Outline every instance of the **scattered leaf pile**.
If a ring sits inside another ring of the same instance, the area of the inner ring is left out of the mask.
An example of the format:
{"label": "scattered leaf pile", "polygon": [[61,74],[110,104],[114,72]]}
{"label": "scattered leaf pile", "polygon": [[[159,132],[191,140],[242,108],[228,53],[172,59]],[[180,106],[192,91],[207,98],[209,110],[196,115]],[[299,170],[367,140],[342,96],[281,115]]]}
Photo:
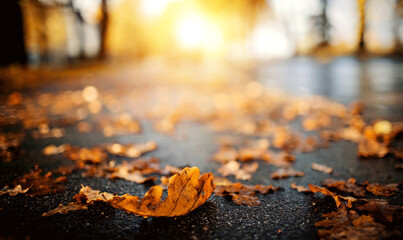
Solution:
{"label": "scattered leaf pile", "polygon": [[82,188],[79,193],[74,197],[75,201],[65,206],[61,205],[55,209],[43,214],[43,216],[49,216],[58,213],[66,213],[75,210],[87,209],[87,206],[91,204],[95,201],[104,201],[115,207],[140,216],[169,217],[185,215],[202,205],[210,196],[214,189],[212,173],[204,174],[199,178],[200,173],[198,168],[194,167],[192,168],[184,168],[180,175],[174,175],[169,179],[168,188],[168,194],[165,200],[161,200],[163,189],[159,186],[154,186],[141,198],[127,194],[120,196],[115,196],[109,193],[102,193],[97,190],[93,190],[87,186]]}
{"label": "scattered leaf pile", "polygon": [[[304,172],[293,169],[297,154],[312,152],[320,148],[326,148],[336,141],[346,140],[357,144],[357,156],[363,158],[382,158],[388,155],[403,160],[403,152],[396,143],[403,130],[403,123],[380,120],[366,123],[361,115],[364,109],[363,103],[354,103],[349,107],[318,96],[304,97],[290,96],[276,90],[265,89],[259,82],[251,81],[222,86],[194,83],[179,87],[174,84],[164,84],[138,79],[129,90],[114,87],[101,89],[91,85],[80,89],[57,92],[23,94],[15,91],[2,99],[0,111],[0,129],[22,129],[24,133],[0,132],[0,157],[3,162],[10,162],[17,158],[25,140],[31,141],[31,136],[37,141],[50,140],[66,136],[98,131],[106,138],[124,135],[142,134],[142,119],[151,121],[156,131],[174,136],[179,123],[190,121],[201,123],[215,131],[243,136],[240,140],[229,139],[222,141],[213,159],[221,165],[216,172],[222,176],[246,181],[251,179],[262,163],[272,165],[280,169],[266,175],[274,179],[305,176]],[[33,196],[42,195],[64,191],[68,175],[77,170],[87,177],[101,177],[111,179],[123,179],[130,182],[139,183],[161,180],[161,186],[154,186],[141,198],[127,194],[119,196],[85,187],[74,198],[74,202],[47,212],[44,216],[88,208],[95,201],[103,201],[117,208],[142,216],[180,216],[194,210],[206,201],[213,191],[212,174],[205,174],[201,176],[197,168],[161,167],[157,158],[127,160],[140,157],[146,153],[157,149],[157,144],[152,141],[142,143],[115,143],[93,147],[78,147],[68,144],[50,145],[43,149],[44,157],[60,154],[71,161],[72,165],[66,165],[45,174],[38,167],[14,182],[14,188],[5,187],[0,191],[0,195],[23,193]],[[333,239],[347,238],[362,239],[391,237],[396,233],[390,230],[389,223],[394,223],[401,212],[401,207],[389,205],[386,201],[362,199],[367,194],[385,197],[393,196],[400,190],[397,184],[356,183],[354,178],[346,180],[325,179],[322,187],[310,184],[306,187],[294,184],[290,186],[300,192],[319,192],[333,198],[338,211],[323,215],[327,218],[315,226],[328,228],[318,230],[319,237]],[[252,186],[232,182],[225,178],[215,177],[215,195],[229,198],[237,205],[258,206],[260,202],[256,194],[265,194],[277,191],[278,187],[258,185]],[[333,173],[333,168],[314,162],[311,169],[328,174]],[[168,193],[165,199],[161,200],[166,185]],[[291,128],[291,124],[300,126],[304,131]],[[396,164],[394,169],[403,169],[402,164]],[[338,192],[350,194],[355,196],[340,196]]]}
{"label": "scattered leaf pile", "polygon": [[323,214],[324,220],[315,223],[315,226],[320,227],[318,231],[318,236],[322,239],[371,239],[400,238],[403,236],[399,229],[396,227],[403,217],[403,206],[398,206],[390,205],[386,199],[365,199],[365,190],[374,195],[388,197],[398,191],[397,184],[391,184],[387,185],[375,184],[366,182],[362,184],[356,184],[356,180],[351,178],[346,181],[329,179],[323,181],[322,185],[328,186],[330,188],[334,188],[341,192],[350,193],[361,198],[356,198],[349,196],[342,196],[330,191],[324,187],[320,187],[309,183],[308,188],[291,183],[291,187],[300,192],[310,192],[315,193],[319,192],[334,199],[337,211]]}

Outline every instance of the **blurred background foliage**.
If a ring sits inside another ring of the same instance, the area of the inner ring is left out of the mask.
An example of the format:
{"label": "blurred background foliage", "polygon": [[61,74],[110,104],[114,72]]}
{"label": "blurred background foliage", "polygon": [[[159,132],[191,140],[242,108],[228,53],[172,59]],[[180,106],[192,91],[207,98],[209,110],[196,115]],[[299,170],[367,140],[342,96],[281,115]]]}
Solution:
{"label": "blurred background foliage", "polygon": [[0,43],[3,52],[2,65],[18,62],[36,66],[44,64],[61,65],[82,61],[110,59],[140,59],[152,57],[172,58],[215,59],[242,62],[275,60],[288,58],[298,55],[311,55],[325,60],[338,55],[377,56],[401,56],[403,47],[403,0],[219,0],[21,0],[10,3],[3,3],[0,26],[5,33]]}

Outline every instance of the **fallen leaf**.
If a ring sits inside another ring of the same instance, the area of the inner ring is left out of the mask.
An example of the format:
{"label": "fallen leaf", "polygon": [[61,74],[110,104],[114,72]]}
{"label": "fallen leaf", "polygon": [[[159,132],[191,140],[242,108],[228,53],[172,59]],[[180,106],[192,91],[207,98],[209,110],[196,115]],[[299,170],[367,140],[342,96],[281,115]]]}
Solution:
{"label": "fallen leaf", "polygon": [[346,208],[339,208],[337,212],[328,213],[323,215],[326,219],[315,223],[315,226],[320,227],[325,227],[330,229],[318,229],[318,236],[322,239],[361,239],[365,240],[374,239],[383,239],[391,234],[385,231],[386,226],[379,223],[375,222],[373,217],[365,215],[359,215],[356,211],[352,210],[346,210]]}
{"label": "fallen leaf", "polygon": [[297,171],[291,168],[280,168],[271,174],[271,178],[274,179],[278,179],[292,177],[300,177],[304,176],[304,172],[300,171]]}
{"label": "fallen leaf", "polygon": [[274,153],[276,152],[266,151],[262,156],[262,161],[263,159],[266,163],[280,167],[288,167],[292,164],[291,163],[295,161],[295,156],[284,151],[278,152]]}
{"label": "fallen leaf", "polygon": [[293,181],[291,184],[291,188],[294,189],[295,189],[299,192],[311,192],[311,190],[303,186],[296,185]]}
{"label": "fallen leaf", "polygon": [[111,199],[112,199],[114,195],[109,193],[103,192],[102,193],[98,190],[94,190],[91,188],[87,186],[82,186],[78,195],[77,193],[73,198],[76,202],[72,202],[67,205],[61,205],[61,204],[56,208],[48,212],[42,214],[42,216],[46,216],[45,217],[53,215],[57,213],[64,214],[65,214],[71,211],[84,210],[88,209],[89,208],[87,207],[95,201],[101,201],[106,202]]}
{"label": "fallen leaf", "polygon": [[333,172],[333,168],[329,167],[325,165],[315,163],[311,163],[313,164],[311,165],[313,170],[319,171],[322,172],[329,174]]}
{"label": "fallen leaf", "polygon": [[376,135],[376,134],[371,126],[366,126],[364,130],[364,137],[359,141],[358,150],[358,156],[363,157],[384,157],[389,151],[385,143],[381,142],[378,142]]}
{"label": "fallen leaf", "polygon": [[45,195],[50,193],[54,193],[61,192],[65,190],[65,183],[67,182],[67,178],[65,176],[57,177],[55,180],[52,176],[52,172],[49,172],[42,176],[42,169],[39,169],[36,165],[36,168],[29,173],[23,175],[19,180],[15,181],[15,184],[20,184],[26,188],[30,188],[27,194],[32,197],[33,196]]}
{"label": "fallen leaf", "polygon": [[223,176],[235,175],[240,168],[241,164],[239,162],[232,160],[234,161],[230,161],[221,166],[218,170],[219,173]]}
{"label": "fallen leaf", "polygon": [[154,186],[146,193],[142,199],[138,197],[127,194],[120,196],[116,196],[109,201],[110,204],[115,207],[142,216],[153,216],[158,217],[165,216],[170,217],[184,215],[192,211],[204,203],[210,196],[213,191],[213,177],[212,173],[204,174],[199,178],[200,173],[198,168],[194,167],[192,168],[184,168],[180,175],[175,175],[170,178],[168,185],[168,197],[163,201],[161,201],[162,193],[162,186]]}
{"label": "fallen leaf", "polygon": [[253,163],[248,164],[244,164],[243,163],[242,168],[240,163],[236,161],[230,161],[220,167],[218,170],[219,173],[224,176],[234,175],[236,179],[248,180],[251,178],[251,174],[255,172],[259,168],[259,164],[255,162]]}
{"label": "fallen leaf", "polygon": [[300,148],[301,152],[306,153],[311,152],[317,149],[321,146],[318,139],[316,137],[312,136],[308,136],[308,137],[304,139],[302,143],[300,144]]}
{"label": "fallen leaf", "polygon": [[328,229],[318,229],[318,236],[322,239],[362,239],[366,240],[379,239],[390,239],[401,238],[401,232],[395,228],[388,228],[382,223],[391,223],[395,220],[394,215],[399,219],[402,217],[402,207],[389,205],[386,200],[374,199],[362,199],[355,202],[355,207],[358,211],[358,212],[352,209],[348,209],[344,206],[339,208],[334,212],[323,214],[326,219],[320,221],[315,223],[315,227],[323,227]]}
{"label": "fallen leaf", "polygon": [[125,113],[122,114],[116,118],[112,119],[102,119],[100,125],[103,131],[104,136],[107,137],[132,134],[137,134],[141,133],[141,128],[140,124],[137,120],[133,120],[129,114]]}
{"label": "fallen leaf", "polygon": [[236,149],[230,147],[224,146],[226,147],[221,147],[218,152],[214,154],[213,159],[218,162],[222,163],[226,163],[230,161],[235,161],[238,157],[238,153]]}
{"label": "fallen leaf", "polygon": [[227,184],[217,185],[214,191],[215,195],[220,196],[230,196],[233,202],[238,205],[242,205],[255,206],[260,205],[260,202],[256,196],[255,198],[255,193],[267,194],[278,190],[280,188],[270,185],[266,186],[262,185],[257,185],[253,186],[245,185],[239,183]]}
{"label": "fallen leaf", "polygon": [[144,177],[141,171],[137,170],[132,170],[128,167],[126,162],[125,162],[119,166],[117,166],[114,168],[118,170],[116,171],[115,171],[108,176],[112,179],[116,179],[117,178],[126,180],[132,182],[139,183],[143,183],[148,181],[152,181],[156,180],[156,177]]}
{"label": "fallen leaf", "polygon": [[106,160],[107,155],[99,148],[95,147],[90,149],[88,148],[81,148],[70,146],[66,146],[66,148],[64,152],[64,155],[68,158],[78,163],[78,164],[87,162],[96,163],[100,163]]}
{"label": "fallen leaf", "polygon": [[3,189],[0,189],[0,196],[1,196],[8,193],[10,196],[14,196],[20,193],[26,193],[29,189],[30,188],[22,189],[21,185],[19,185],[15,186],[15,187],[11,189],[7,186],[3,187]]}
{"label": "fallen leaf", "polygon": [[388,201],[384,199],[363,199],[360,203],[356,208],[361,211],[365,211],[382,222],[393,222],[395,216],[399,217],[399,214],[401,218],[403,207],[399,206],[389,205]]}
{"label": "fallen leaf", "polygon": [[148,159],[138,159],[128,162],[123,160],[122,164],[116,165],[114,161],[110,161],[109,164],[95,165],[85,165],[84,167],[85,171],[82,176],[101,177],[113,179],[117,178],[122,179],[133,182],[139,183],[143,183],[148,181],[152,181],[156,180],[156,177],[149,177],[143,176],[155,173],[162,173],[159,163],[159,159],[155,158]]}
{"label": "fallen leaf", "polygon": [[399,190],[398,185],[399,184],[393,184],[383,185],[376,183],[371,183],[365,182],[366,188],[365,188],[366,190],[374,195],[379,196],[391,196],[395,194],[395,192]]}
{"label": "fallen leaf", "polygon": [[320,187],[315,185],[309,184],[308,186],[311,191],[311,192],[315,193],[319,192],[327,196],[329,196],[333,197],[334,201],[335,201],[336,207],[340,207],[341,203],[340,199],[347,201],[346,205],[348,208],[352,208],[352,202],[356,201],[356,199],[352,197],[344,197],[336,194],[323,187]]}
{"label": "fallen leaf", "polygon": [[61,205],[61,204],[56,208],[47,212],[42,214],[42,216],[46,217],[51,216],[57,213],[64,214],[65,214],[71,211],[84,210],[88,209],[88,204],[85,204],[76,202],[72,202],[67,205]]}
{"label": "fallen leaf", "polygon": [[214,184],[216,187],[219,186],[229,186],[233,184],[234,183],[226,178],[222,177],[214,176]]}
{"label": "fallen leaf", "polygon": [[356,184],[356,180],[353,178],[349,178],[349,179],[345,181],[345,180],[325,179],[321,184],[329,188],[335,188],[340,191],[345,192],[351,193],[358,197],[362,197],[365,196],[365,192],[364,187],[360,186]]}
{"label": "fallen leaf", "polygon": [[110,153],[115,155],[128,157],[132,158],[136,158],[140,156],[145,153],[156,150],[157,149],[157,145],[154,141],[149,141],[145,143],[135,144],[129,144],[123,145],[116,143],[107,146],[107,149]]}
{"label": "fallen leaf", "polygon": [[56,155],[64,152],[66,148],[66,145],[54,146],[56,145],[49,145],[44,148],[43,153],[46,155]]}
{"label": "fallen leaf", "polygon": [[81,203],[85,203],[89,204],[95,201],[102,201],[107,202],[112,199],[115,195],[106,192],[102,192],[98,190],[94,190],[88,186],[82,186],[78,195],[77,193],[73,198],[77,202]]}
{"label": "fallen leaf", "polygon": [[247,164],[243,164],[243,165],[240,170],[236,172],[235,177],[236,179],[247,180],[251,179],[251,174],[256,172],[259,166],[259,164],[255,162],[253,163]]}

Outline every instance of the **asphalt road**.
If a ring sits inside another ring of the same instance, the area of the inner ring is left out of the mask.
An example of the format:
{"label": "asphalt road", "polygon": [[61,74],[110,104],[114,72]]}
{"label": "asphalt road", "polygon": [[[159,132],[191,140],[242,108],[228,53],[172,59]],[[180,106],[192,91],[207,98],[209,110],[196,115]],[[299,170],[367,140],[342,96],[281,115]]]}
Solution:
{"label": "asphalt road", "polygon": [[[305,172],[305,177],[274,180],[269,177],[276,167],[262,164],[248,184],[271,184],[281,187],[280,191],[265,195],[257,195],[263,204],[257,207],[239,206],[224,198],[213,196],[202,206],[185,216],[173,218],[143,218],[117,210],[103,203],[97,203],[85,211],[77,211],[62,215],[58,214],[50,217],[41,217],[41,214],[62,204],[68,204],[83,184],[99,190],[121,194],[126,193],[137,195],[145,193],[150,186],[125,181],[82,177],[80,172],[76,172],[69,176],[65,192],[32,198],[21,194],[14,197],[4,196],[0,197],[0,237],[41,239],[45,238],[58,239],[307,239],[315,239],[317,228],[312,224],[322,219],[322,214],[335,209],[334,203],[330,199],[297,192],[289,187],[291,182],[306,186],[309,183],[318,184],[329,175],[311,170],[312,161],[333,167],[335,173],[334,178],[343,179],[354,177],[359,182],[366,181],[384,183],[403,182],[402,172],[394,169],[394,165],[400,161],[388,156],[383,159],[360,159],[356,157],[357,145],[351,142],[341,141],[332,144],[330,148],[322,149],[306,154],[298,153],[294,167]],[[283,62],[263,63],[249,71],[250,76],[257,79],[266,86],[278,88],[297,95],[323,95],[345,104],[355,100],[362,100],[367,106],[364,114],[365,120],[384,119],[392,121],[403,121],[403,62],[387,59],[378,59],[359,62],[353,58],[340,58],[328,63],[320,63],[308,58],[299,58]],[[28,133],[22,144],[23,153],[10,163],[0,162],[0,187],[11,182],[38,164],[46,171],[69,162],[61,156],[44,156],[40,151],[47,145],[69,143],[80,146],[93,146],[105,142],[139,142],[149,140],[155,140],[159,146],[158,150],[144,155],[159,157],[162,165],[185,166],[198,166],[202,172],[212,171],[216,172],[218,164],[210,160],[212,155],[219,148],[214,139],[220,134],[206,129],[202,124],[188,122],[179,124],[178,135],[185,134],[185,139],[174,138],[154,131],[150,121],[140,120],[144,131],[141,135],[118,136],[106,139],[100,132],[77,134],[74,129],[66,128],[66,136],[58,139],[34,139]],[[52,91],[68,89],[72,86],[61,81],[54,81],[49,84],[25,91]],[[402,193],[389,198],[391,203],[403,205]],[[79,83],[87,84],[88,80],[78,80]]]}

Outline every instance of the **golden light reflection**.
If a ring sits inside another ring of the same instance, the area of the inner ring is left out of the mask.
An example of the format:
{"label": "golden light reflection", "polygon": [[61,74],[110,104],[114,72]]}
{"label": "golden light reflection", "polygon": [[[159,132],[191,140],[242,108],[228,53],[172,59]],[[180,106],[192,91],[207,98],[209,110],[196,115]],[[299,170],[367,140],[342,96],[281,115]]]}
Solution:
{"label": "golden light reflection", "polygon": [[186,50],[205,50],[206,53],[211,53],[218,52],[222,48],[223,44],[223,34],[220,28],[214,25],[208,17],[198,13],[193,13],[191,14],[186,14],[178,18],[177,23],[175,27],[175,36],[180,46]]}

